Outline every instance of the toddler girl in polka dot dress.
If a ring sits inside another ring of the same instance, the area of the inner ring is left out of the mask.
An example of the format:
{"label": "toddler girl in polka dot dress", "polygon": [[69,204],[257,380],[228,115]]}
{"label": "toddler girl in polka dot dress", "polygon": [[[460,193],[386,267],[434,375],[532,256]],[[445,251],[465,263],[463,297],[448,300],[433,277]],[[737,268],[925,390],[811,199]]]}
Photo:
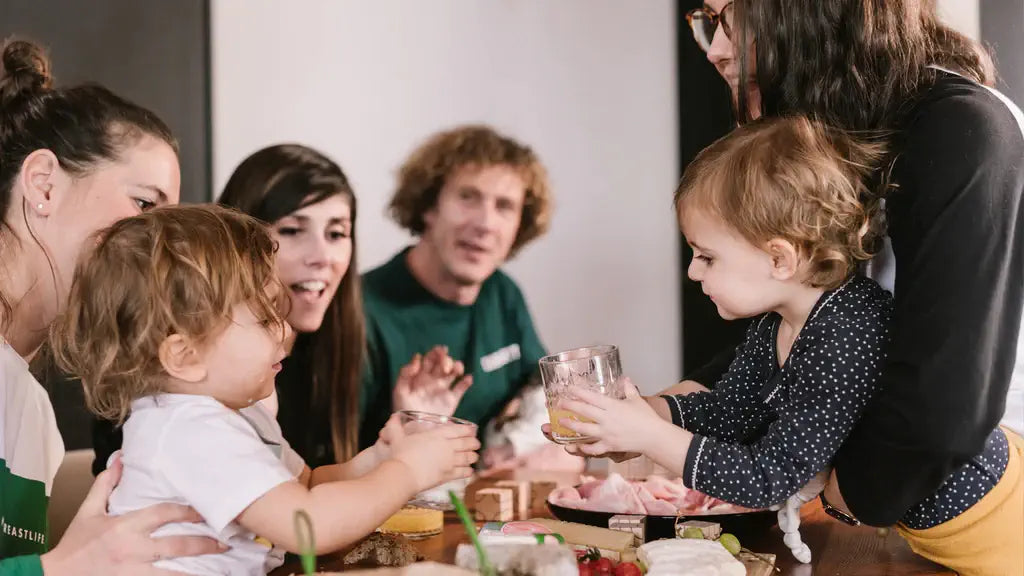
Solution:
{"label": "toddler girl in polka dot dress", "polygon": [[[641,453],[681,476],[686,487],[750,508],[781,507],[780,520],[787,544],[801,561],[810,562],[810,551],[798,536],[799,505],[818,495],[824,485],[831,460],[862,413],[877,386],[883,363],[892,306],[892,296],[871,280],[854,274],[859,263],[869,258],[876,239],[879,204],[862,184],[882,157],[882,145],[859,142],[804,118],[783,118],[747,124],[704,150],[686,171],[675,197],[681,228],[694,253],[688,274],[712,300],[723,319],[754,318],[732,365],[712,391],[701,388],[689,394],[643,399],[628,381],[625,401],[580,391],[576,400],[563,400],[563,407],[593,422],[561,421],[564,425],[598,441],[567,448],[581,454]],[[986,451],[954,473],[936,493],[910,510],[900,524],[911,529],[925,529],[950,520],[978,501],[996,484],[1007,464],[1007,440],[998,428],[991,436]]]}

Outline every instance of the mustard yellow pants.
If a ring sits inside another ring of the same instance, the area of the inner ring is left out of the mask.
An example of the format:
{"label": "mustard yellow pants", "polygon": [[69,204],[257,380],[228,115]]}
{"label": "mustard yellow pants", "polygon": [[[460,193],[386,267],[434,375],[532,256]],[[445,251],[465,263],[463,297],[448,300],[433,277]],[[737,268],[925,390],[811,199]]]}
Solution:
{"label": "mustard yellow pants", "polygon": [[898,530],[916,553],[953,570],[964,576],[1024,576],[1024,438],[1004,428],[1009,443],[1009,459],[1003,476],[989,494],[959,516],[937,526],[921,530],[914,530],[898,525]]}

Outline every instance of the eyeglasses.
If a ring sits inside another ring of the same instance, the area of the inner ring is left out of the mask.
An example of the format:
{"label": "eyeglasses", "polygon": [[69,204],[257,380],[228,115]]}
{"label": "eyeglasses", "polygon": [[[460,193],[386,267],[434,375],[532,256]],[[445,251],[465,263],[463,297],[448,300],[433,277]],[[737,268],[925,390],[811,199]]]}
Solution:
{"label": "eyeglasses", "polygon": [[731,24],[734,2],[729,2],[717,13],[707,6],[690,10],[686,15],[687,21],[693,33],[694,38],[701,49],[706,52],[710,49],[716,30],[720,23],[726,36],[731,39],[732,28]]}

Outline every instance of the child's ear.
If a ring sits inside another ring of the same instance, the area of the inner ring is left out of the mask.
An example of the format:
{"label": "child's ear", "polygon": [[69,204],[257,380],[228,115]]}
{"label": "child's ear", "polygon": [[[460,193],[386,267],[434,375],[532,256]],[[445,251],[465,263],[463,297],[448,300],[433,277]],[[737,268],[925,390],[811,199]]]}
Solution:
{"label": "child's ear", "polygon": [[175,379],[191,383],[198,383],[205,379],[207,374],[207,368],[205,364],[205,358],[189,339],[179,334],[172,334],[161,343],[159,350],[159,358],[162,366],[168,375]]}
{"label": "child's ear", "polygon": [[800,261],[800,252],[794,244],[787,240],[779,238],[775,238],[768,241],[765,250],[770,256],[772,260],[772,266],[771,273],[773,278],[780,281],[787,281],[795,277],[799,271]]}

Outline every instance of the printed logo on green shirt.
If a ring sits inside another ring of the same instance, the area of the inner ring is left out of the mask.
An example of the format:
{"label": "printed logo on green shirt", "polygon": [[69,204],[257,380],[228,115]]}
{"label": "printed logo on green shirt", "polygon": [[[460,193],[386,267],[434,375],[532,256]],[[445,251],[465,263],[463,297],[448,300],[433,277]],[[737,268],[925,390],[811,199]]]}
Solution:
{"label": "printed logo on green shirt", "polygon": [[521,352],[518,344],[515,343],[501,348],[496,351],[481,357],[480,362],[481,368],[488,373],[493,372],[521,358]]}
{"label": "printed logo on green shirt", "polygon": [[19,477],[11,472],[5,461],[0,460],[0,559],[29,554],[41,554],[47,550],[47,542],[48,526],[47,513],[48,499],[43,482]]}
{"label": "printed logo on green shirt", "polygon": [[36,543],[45,545],[45,537],[43,533],[25,529],[10,525],[6,522],[6,518],[0,516],[0,528],[2,531],[3,535],[10,536]]}

